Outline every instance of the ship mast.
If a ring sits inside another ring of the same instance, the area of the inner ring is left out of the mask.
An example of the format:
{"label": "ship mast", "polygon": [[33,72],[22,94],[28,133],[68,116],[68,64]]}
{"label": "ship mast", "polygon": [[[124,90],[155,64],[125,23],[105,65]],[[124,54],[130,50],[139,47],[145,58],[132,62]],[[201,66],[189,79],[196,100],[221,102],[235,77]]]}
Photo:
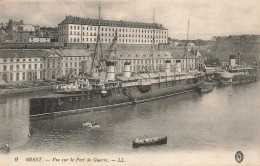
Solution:
{"label": "ship mast", "polygon": [[101,61],[102,56],[103,58],[102,51],[102,50],[100,38],[100,28],[101,12],[101,6],[99,1],[99,12],[98,27],[97,41],[96,42],[94,55],[93,60],[93,65],[92,65],[94,73],[95,71],[96,73],[98,69],[103,69],[103,68],[102,64],[103,65]]}
{"label": "ship mast", "polygon": [[188,62],[187,64],[188,60],[187,62],[188,58],[188,51],[189,37],[189,32],[190,20],[191,12],[193,8],[193,6],[190,10],[189,17],[188,16],[188,21],[187,34],[187,40],[186,53],[186,73],[188,70]]}
{"label": "ship mast", "polygon": [[150,54],[152,58],[152,62],[151,71],[153,74],[154,70],[154,53],[153,55],[154,51],[154,46],[155,40],[154,35],[155,29],[154,31],[155,19],[155,9],[154,7],[153,20],[153,24],[152,39],[152,43],[151,47]]}

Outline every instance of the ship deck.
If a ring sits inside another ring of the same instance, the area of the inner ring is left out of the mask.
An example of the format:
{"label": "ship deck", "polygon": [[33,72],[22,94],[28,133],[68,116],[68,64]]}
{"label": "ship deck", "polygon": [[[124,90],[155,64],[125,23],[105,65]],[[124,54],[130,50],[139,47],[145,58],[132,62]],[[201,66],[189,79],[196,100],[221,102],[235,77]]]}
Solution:
{"label": "ship deck", "polygon": [[36,97],[33,99],[46,98],[55,98],[63,97],[67,96],[65,97],[74,96],[78,96],[78,94],[59,94],[53,93],[55,94],[51,94],[44,96],[40,97]]}

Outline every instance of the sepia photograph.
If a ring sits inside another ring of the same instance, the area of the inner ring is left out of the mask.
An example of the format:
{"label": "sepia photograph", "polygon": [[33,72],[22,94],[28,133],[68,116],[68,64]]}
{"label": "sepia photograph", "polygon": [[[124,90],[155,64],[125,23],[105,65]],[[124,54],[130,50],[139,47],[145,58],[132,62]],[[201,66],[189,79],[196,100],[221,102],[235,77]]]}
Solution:
{"label": "sepia photograph", "polygon": [[176,165],[260,165],[260,1],[250,0],[134,0],[0,0],[0,165],[4,166],[97,165],[143,166]]}

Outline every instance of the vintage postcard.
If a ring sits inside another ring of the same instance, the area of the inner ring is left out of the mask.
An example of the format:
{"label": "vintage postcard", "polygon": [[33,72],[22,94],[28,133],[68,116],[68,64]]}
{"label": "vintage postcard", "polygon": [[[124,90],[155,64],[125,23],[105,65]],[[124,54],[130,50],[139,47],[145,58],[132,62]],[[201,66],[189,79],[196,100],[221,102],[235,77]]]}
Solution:
{"label": "vintage postcard", "polygon": [[212,1],[202,0],[101,0],[0,0],[0,166],[81,165],[118,165],[122,166],[143,165],[260,165],[260,11],[260,0],[218,0]]}

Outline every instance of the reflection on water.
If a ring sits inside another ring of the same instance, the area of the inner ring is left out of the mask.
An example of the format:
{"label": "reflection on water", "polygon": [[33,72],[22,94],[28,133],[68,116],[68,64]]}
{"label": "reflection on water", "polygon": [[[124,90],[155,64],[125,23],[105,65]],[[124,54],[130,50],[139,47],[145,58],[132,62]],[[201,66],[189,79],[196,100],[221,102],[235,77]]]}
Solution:
{"label": "reflection on water", "polygon": [[[20,151],[45,152],[50,151],[65,152],[70,151],[101,152],[130,152],[157,151],[188,150],[243,149],[259,147],[260,143],[260,105],[259,101],[260,95],[260,82],[238,86],[232,86],[216,89],[209,94],[201,95],[195,92],[185,94],[162,99],[150,102],[113,109],[57,117],[47,118],[35,121],[30,121],[29,116],[29,98],[45,94],[34,94],[1,98],[0,107],[0,140],[2,144],[7,143],[16,151]],[[168,135],[168,144],[164,145],[134,149],[132,147],[132,140],[136,137],[142,137],[146,135],[150,137]],[[95,121],[101,124],[101,128],[95,129],[84,128],[81,124],[90,121]],[[29,129],[30,125],[33,129],[33,134],[31,138],[28,137]]]}

